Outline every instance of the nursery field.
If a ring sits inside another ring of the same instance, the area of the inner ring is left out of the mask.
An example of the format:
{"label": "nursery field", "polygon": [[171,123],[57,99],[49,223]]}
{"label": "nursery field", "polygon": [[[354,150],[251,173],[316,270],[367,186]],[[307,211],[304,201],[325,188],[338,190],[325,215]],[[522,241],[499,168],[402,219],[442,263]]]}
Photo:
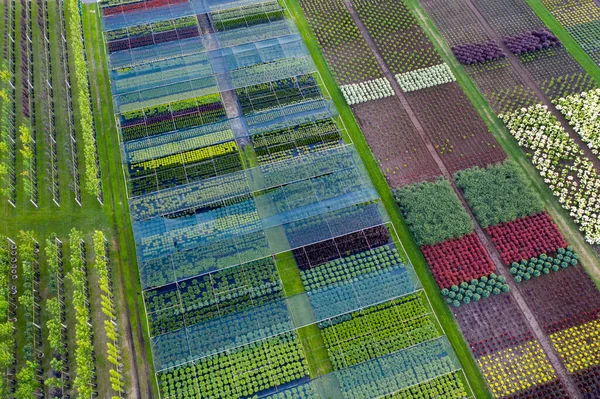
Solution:
{"label": "nursery field", "polygon": [[0,396],[8,399],[60,398],[387,399],[439,398],[452,399],[592,399],[600,397],[600,169],[599,4],[591,0],[103,0],[89,3],[76,0],[4,0],[0,9],[0,212]]}
{"label": "nursery field", "polygon": [[[469,381],[428,297],[365,166],[295,24],[277,1],[223,2],[217,6],[193,1],[122,3],[103,1],[98,5],[112,97],[128,200],[158,396],[164,398],[284,398],[376,397],[437,394],[455,398],[473,397]],[[358,73],[351,63],[340,62],[340,79],[348,84],[346,95],[350,102],[363,94],[390,97],[392,90],[383,80],[373,57],[371,66]],[[398,163],[401,154],[391,153],[384,162],[401,181],[413,181],[418,171]],[[349,47],[366,56],[369,50],[349,24]],[[403,120],[391,119],[389,124],[400,127]],[[408,141],[404,151],[413,151]]]}
{"label": "nursery field", "polygon": [[[567,209],[590,245],[595,243],[597,216],[594,191],[597,168],[592,110],[597,110],[594,75],[585,68],[562,45],[561,40],[548,29],[525,1],[494,2],[480,1],[445,2],[428,0],[421,2],[438,27],[432,24],[417,2],[336,1],[338,12],[345,8],[398,98],[396,112],[406,125],[370,134],[376,124],[392,116],[390,111],[382,115],[364,113],[364,109],[384,109],[393,98],[365,96],[358,105],[343,92],[388,183],[394,190],[395,199],[439,289],[439,293],[452,310],[492,397],[529,398],[596,397],[598,357],[593,347],[586,347],[591,355],[575,354],[589,340],[575,338],[581,331],[585,337],[593,337],[598,310],[581,311],[590,318],[576,317],[572,325],[561,315],[560,306],[555,306],[560,333],[546,329],[544,317],[553,310],[537,308],[532,301],[528,284],[547,284],[541,297],[561,294],[547,282],[578,270],[573,284],[589,287],[590,302],[598,293],[590,277],[581,269],[579,256],[566,239],[545,210],[545,204],[555,201]],[[379,145],[383,137],[389,142],[405,143],[409,137],[398,138],[399,132],[413,131],[414,153],[420,153],[421,173],[409,180],[389,175],[392,148]],[[500,165],[508,156],[517,157],[512,143],[507,146],[504,127],[488,118],[496,112],[523,148],[529,148],[530,159],[558,198],[553,200],[547,190],[542,191],[543,201],[529,186],[529,180],[511,160]],[[563,140],[566,154],[549,155],[533,139],[547,132],[539,125],[556,128],[556,137],[550,146],[561,148],[558,140]],[[471,108],[475,95],[461,87],[474,78],[487,110]],[[300,4],[307,12],[308,22],[314,32],[324,29],[321,20],[312,16],[313,1],[301,0]],[[529,115],[538,103],[553,124],[532,120]],[[595,275],[599,261],[588,246],[585,266]],[[333,37],[314,35],[328,62],[327,49]],[[425,171],[425,160],[431,157],[437,165]],[[439,36],[438,28],[448,44],[429,38]],[[580,307],[585,301],[575,299],[566,301]],[[567,233],[572,239],[574,232],[569,224]],[[330,62],[334,78],[337,66]],[[513,124],[507,122],[514,111]],[[444,177],[434,182],[433,176]]]}
{"label": "nursery field", "polygon": [[136,314],[135,280],[129,278],[128,262],[133,254],[127,250],[127,229],[120,218],[123,210],[117,202],[120,194],[120,179],[109,179],[121,172],[111,160],[113,148],[108,137],[100,136],[96,145],[93,116],[99,117],[99,110],[92,110],[86,90],[88,75],[87,64],[83,61],[89,49],[72,43],[82,43],[83,31],[77,11],[77,2],[49,1],[4,1],[1,7],[0,30],[2,34],[0,148],[1,177],[0,274],[2,297],[1,335],[2,369],[0,396],[4,398],[61,397],[91,396],[124,398],[138,395],[148,387],[144,340],[138,338],[140,322]]}

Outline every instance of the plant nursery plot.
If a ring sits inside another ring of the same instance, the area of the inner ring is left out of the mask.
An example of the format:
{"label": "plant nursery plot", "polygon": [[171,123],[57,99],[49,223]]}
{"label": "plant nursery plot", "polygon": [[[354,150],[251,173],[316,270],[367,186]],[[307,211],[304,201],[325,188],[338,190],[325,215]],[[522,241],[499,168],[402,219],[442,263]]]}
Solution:
{"label": "plant nursery plot", "polygon": [[551,11],[553,15],[563,26],[596,63],[600,62],[600,42],[598,38],[600,37],[600,7],[592,0],[570,1],[561,1],[543,0],[544,5]]}
{"label": "plant nursery plot", "polygon": [[508,294],[502,294],[491,297],[485,301],[475,302],[452,310],[463,334],[469,345],[473,354],[476,358],[494,353],[524,343],[533,339],[533,333],[527,321],[512,297]]}
{"label": "plant nursery plot", "polygon": [[505,163],[491,166],[486,169],[476,168],[461,171],[455,174],[456,185],[464,192],[464,198],[472,209],[481,226],[485,228],[522,217],[533,215],[543,211],[544,207],[540,197],[529,184],[520,168],[510,161]]}
{"label": "plant nursery plot", "polygon": [[455,317],[494,396],[500,398],[562,398],[567,397],[565,388],[557,378],[552,367],[538,342],[534,340],[530,326],[512,297],[507,294],[501,294],[480,302],[475,302],[460,307],[454,310]]}
{"label": "plant nursery plot", "polygon": [[425,0],[419,3],[424,7],[428,14],[434,21],[451,48],[455,46],[468,44],[485,42],[491,39],[468,7],[464,0],[456,0],[451,2],[440,0]]}
{"label": "plant nursery plot", "polygon": [[578,133],[583,141],[590,147],[592,152],[597,156],[600,152],[600,136],[598,127],[599,123],[598,118],[595,117],[600,101],[600,89],[596,88],[597,89],[561,98],[555,101],[556,108],[561,112],[572,127],[574,131]]}
{"label": "plant nursery plot", "polygon": [[584,398],[588,399],[592,399],[597,396],[600,392],[600,367],[591,367],[587,369],[573,374],[578,387],[584,395]]}
{"label": "plant nursery plot", "polygon": [[551,341],[569,372],[572,373],[578,372],[592,367],[596,367],[600,365],[600,342],[598,339],[600,332],[600,320],[594,318],[594,320],[568,328],[561,330],[550,335]]}
{"label": "plant nursery plot", "polygon": [[401,390],[392,394],[385,396],[384,399],[403,399],[422,398],[433,397],[431,398],[441,397],[451,399],[465,398],[469,397],[459,373],[452,373],[433,378],[432,380],[407,388]]}
{"label": "plant nursery plot", "polygon": [[435,324],[435,320],[429,312],[420,293],[409,296],[355,312],[339,316],[319,323],[325,344],[334,368],[339,369],[344,368],[415,345],[440,336],[440,332]]}
{"label": "plant nursery plot", "polygon": [[520,218],[513,221],[502,223],[486,229],[506,265],[526,259],[537,257],[542,254],[551,255],[556,254],[558,249],[567,247],[567,243],[555,224],[547,213],[543,212],[534,215]]}
{"label": "plant nursery plot", "polygon": [[301,276],[304,286],[307,291],[315,291],[322,287],[333,284],[342,283],[360,276],[381,271],[386,271],[405,261],[404,260],[394,245],[385,245],[362,251],[357,251],[353,254],[348,256],[344,256],[320,265],[305,270],[301,270]]}
{"label": "plant nursery plot", "polygon": [[105,38],[107,42],[107,46],[110,53],[140,47],[199,36],[198,22],[195,16],[189,16],[171,20],[167,20],[141,25],[132,26],[124,28],[105,32]]}
{"label": "plant nursery plot", "polygon": [[292,331],[295,327],[285,301],[276,301],[253,307],[240,312],[219,317],[189,326],[184,327],[151,337],[154,365],[157,371],[174,366],[181,365],[194,360],[219,353],[280,334]]}
{"label": "plant nursery plot", "polygon": [[[531,157],[531,162],[545,179],[550,189],[559,200],[563,208],[567,209],[584,234],[587,241],[592,244],[600,242],[600,236],[598,232],[600,224],[595,210],[598,209],[597,199],[595,193],[600,185],[595,167],[556,119],[544,106],[539,105],[501,116],[512,135],[516,138],[519,144]],[[533,125],[546,125],[545,131],[538,131]]]}
{"label": "plant nursery plot", "polygon": [[[533,340],[487,355],[482,356],[477,359],[478,365],[491,390],[494,397],[503,398],[553,382],[557,380],[556,374],[538,341]],[[554,390],[549,397],[566,397],[564,389],[561,385],[554,385]]]}
{"label": "plant nursery plot", "polygon": [[382,77],[379,67],[366,42],[357,28],[342,0],[301,0],[300,4],[313,31],[336,80],[340,86],[377,79]]}
{"label": "plant nursery plot", "polygon": [[114,95],[154,88],[158,85],[162,86],[170,84],[180,83],[190,80],[212,75],[212,70],[207,53],[199,53],[158,60],[126,68],[111,69],[110,74],[113,83],[112,91]]}
{"label": "plant nursery plot", "polygon": [[[144,292],[146,307],[150,321],[151,336],[159,335],[185,326],[189,327],[209,320],[244,311],[253,307],[283,299],[281,281],[271,258],[264,259],[196,277]],[[178,320],[182,320],[184,325],[179,325]]]}
{"label": "plant nursery plot", "polygon": [[403,2],[397,2],[390,0],[377,1],[371,0],[354,0],[353,3],[360,18],[373,38],[377,47],[393,74],[397,74],[441,64],[442,60],[410,11]]}
{"label": "plant nursery plot", "polygon": [[538,101],[537,97],[531,89],[523,83],[513,67],[508,60],[504,59],[488,63],[471,65],[466,68],[468,75],[473,79],[496,113],[500,114],[536,104]]}
{"label": "plant nursery plot", "polygon": [[474,166],[484,167],[505,160],[506,155],[489,131],[466,96],[456,82],[447,84],[405,94],[408,100],[428,136],[450,173]]}
{"label": "plant nursery plot", "polygon": [[262,164],[266,164],[276,162],[329,148],[332,148],[342,144],[342,132],[335,119],[329,118],[320,119],[310,120],[297,125],[292,125],[270,131],[260,132],[251,136],[252,144],[258,160]]}
{"label": "plant nursery plot", "polygon": [[301,271],[307,271],[339,258],[346,256],[350,256],[392,243],[390,233],[386,226],[382,225],[374,227],[309,245],[292,251],[296,263]]}
{"label": "plant nursery plot", "polygon": [[536,83],[540,88],[552,100],[594,89],[597,87],[592,77],[586,73],[583,69],[571,56],[564,47],[555,47],[550,49],[538,51],[534,53],[520,56],[521,63],[524,67],[531,75]]}
{"label": "plant nursery plot", "polygon": [[243,113],[247,115],[282,107],[293,104],[305,102],[322,98],[322,94],[317,81],[313,75],[309,74],[299,76],[237,89],[236,93],[239,99]]}
{"label": "plant nursery plot", "polygon": [[543,384],[539,384],[533,387],[505,397],[505,399],[523,399],[542,398],[553,399],[564,398],[568,397],[566,389],[563,383],[559,379],[555,379]]}
{"label": "plant nursery plot", "polygon": [[534,279],[523,284],[521,289],[525,298],[544,329],[549,334],[596,319],[600,312],[600,295],[593,282],[581,267],[569,267],[564,270]]}
{"label": "plant nursery plot", "polygon": [[[383,243],[382,233],[378,233],[377,229],[387,230],[384,226],[347,235],[338,240],[320,243],[305,248],[308,252],[300,253],[298,249],[293,251],[295,258],[306,262],[310,258],[324,259],[314,253],[318,250],[324,256],[335,259],[313,266],[308,263],[301,263],[301,279],[317,320],[322,320],[358,309],[367,307],[409,294],[417,290],[420,286],[412,267],[393,244],[379,245]],[[354,250],[343,250],[353,241],[360,245]],[[364,233],[364,238],[357,235]],[[358,239],[365,240],[362,244]],[[338,251],[343,255],[339,258]],[[327,256],[328,253],[335,254]]]}
{"label": "plant nursery plot", "polygon": [[456,371],[460,364],[452,352],[450,345],[445,337],[435,339],[425,342],[354,366],[336,371],[343,397],[348,398],[364,399],[374,397],[381,397],[429,381],[433,379]]}
{"label": "plant nursery plot", "polygon": [[[389,387],[379,388],[382,396],[417,384],[424,393],[437,389],[459,394],[462,386],[448,376],[460,366],[427,307],[425,315],[398,301],[421,288],[406,255],[393,245],[387,226],[389,218],[354,148],[343,144],[344,132],[332,102],[321,91],[323,84],[298,32],[277,1],[219,2],[160,0],[118,2],[107,0],[103,9],[103,26],[110,56],[113,96],[121,138],[121,153],[130,195],[129,202],[155,370],[161,398],[295,398],[315,398],[322,393],[321,380],[309,381],[309,364],[296,329],[312,323],[377,306],[354,317],[381,328],[365,357],[356,351],[365,343],[359,339],[347,349],[358,354],[348,365],[363,366],[384,356],[395,382]],[[372,55],[343,5],[317,4],[347,18],[318,20],[337,29],[324,35],[344,77],[369,76],[368,87],[388,90]],[[290,265],[306,293],[288,299],[285,294],[291,276],[279,274]],[[346,50],[355,46],[372,60],[372,71]],[[364,389],[344,376],[348,398]],[[308,316],[298,321],[296,306]],[[292,250],[294,259],[280,259]],[[396,298],[387,308],[379,305]],[[381,95],[377,90],[362,97]],[[193,26],[196,34],[185,33]]]}
{"label": "plant nursery plot", "polygon": [[473,231],[473,223],[447,179],[440,179],[434,182],[417,183],[395,191],[395,198],[401,209],[418,245],[433,245],[453,238],[458,239]]}
{"label": "plant nursery plot", "polygon": [[173,131],[212,123],[221,122],[226,119],[226,113],[219,93],[215,93],[206,96],[178,101],[122,113],[118,116],[120,124],[122,141],[126,141],[139,139]]}
{"label": "plant nursery plot", "polygon": [[[435,21],[438,28],[457,56],[460,61],[463,57],[458,55],[467,52],[471,56],[465,66],[466,71],[475,82],[494,110],[498,113],[506,112],[537,103],[538,99],[532,90],[523,83],[514,68],[507,59],[503,58],[504,54],[502,50],[498,54],[497,43],[491,42],[483,26],[477,19],[464,0],[449,2],[438,0],[428,0],[422,4],[429,14]],[[456,38],[461,36],[456,32],[463,32],[474,37],[460,41]],[[453,14],[448,8],[450,4],[460,12]],[[495,49],[493,54],[483,50],[490,48]],[[491,55],[490,59],[483,54]]]}
{"label": "plant nursery plot", "polygon": [[520,34],[526,31],[543,27],[544,25],[534,12],[525,1],[517,0],[500,0],[496,1],[484,0],[473,0],[473,2],[494,30],[498,32],[503,38]]}
{"label": "plant nursery plot", "polygon": [[273,22],[285,19],[284,12],[280,5],[277,1],[271,0],[236,8],[230,8],[223,10],[214,11],[210,13],[215,30],[219,32],[247,27]]}
{"label": "plant nursery plot", "polygon": [[433,180],[441,175],[439,168],[423,143],[398,98],[393,96],[376,101],[372,101],[352,106],[353,112],[377,161],[382,172],[385,176],[388,183],[392,189],[398,187],[422,181]]}
{"label": "plant nursery plot", "polygon": [[[490,275],[496,271],[496,269],[476,234],[470,233],[459,239],[451,239],[437,244],[420,246],[425,258],[436,281],[441,289],[460,285],[464,282],[471,284],[474,280],[479,280]],[[496,294],[496,288],[501,291],[504,286],[502,283],[497,287],[495,282],[493,286],[488,286],[487,282],[483,282],[482,292],[477,292],[480,298],[489,296],[492,290]],[[466,298],[456,296],[456,300],[460,301]],[[474,283],[479,287],[481,280]]]}
{"label": "plant nursery plot", "polygon": [[180,185],[188,184],[192,182],[238,171],[243,168],[242,161],[236,141],[231,141],[212,146],[183,152],[129,165],[128,187],[132,196],[142,195]]}
{"label": "plant nursery plot", "polygon": [[204,358],[188,364],[160,372],[158,377],[162,398],[181,398],[183,394],[190,398],[202,398],[206,397],[221,398],[246,398],[273,388],[308,377],[308,367],[298,338],[295,333],[288,333],[244,346],[219,354]]}

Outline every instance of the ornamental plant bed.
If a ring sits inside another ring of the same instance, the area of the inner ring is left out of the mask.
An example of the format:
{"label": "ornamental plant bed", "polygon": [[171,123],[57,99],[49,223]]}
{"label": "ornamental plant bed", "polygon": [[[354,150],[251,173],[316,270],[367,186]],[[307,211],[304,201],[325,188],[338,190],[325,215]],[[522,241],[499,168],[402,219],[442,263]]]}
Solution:
{"label": "ornamental plant bed", "polygon": [[423,181],[431,181],[441,176],[441,172],[412,124],[408,115],[397,97],[393,96],[378,100],[352,106],[353,112],[363,132],[368,144],[382,171],[391,189]]}
{"label": "ornamental plant bed", "polygon": [[435,182],[429,182],[414,184],[401,189],[395,190],[394,195],[405,217],[407,223],[418,245],[431,245],[440,243],[451,238],[458,239],[473,231],[473,223],[450,184],[447,180],[440,179]]}
{"label": "ornamental plant bed", "polygon": [[464,193],[465,199],[473,211],[477,219],[483,228],[496,225],[499,223],[513,220],[517,218],[535,214],[543,211],[543,204],[540,198],[526,180],[520,168],[510,161],[503,164],[491,166],[485,169],[474,168],[458,172],[454,177],[458,186]]}
{"label": "ornamental plant bed", "polygon": [[298,267],[302,270],[307,270],[341,257],[342,256],[347,256],[390,243],[391,239],[389,232],[385,226],[377,226],[372,228],[367,229],[310,245],[299,248],[292,251]]}
{"label": "ornamental plant bed", "polygon": [[417,293],[409,296],[348,314],[342,315],[319,323],[325,344],[334,369],[341,369],[421,343],[440,336],[440,330],[436,327],[435,320],[428,311],[421,294]]}
{"label": "ornamental plant bed", "polygon": [[472,302],[467,305],[452,309],[456,319],[473,354],[476,358],[518,345],[533,339],[533,333],[518,306],[510,294],[505,293],[490,297],[486,301]]}
{"label": "ornamental plant bed", "polygon": [[110,6],[107,7],[103,6],[102,11],[104,16],[110,16],[115,14],[126,13],[161,7],[183,3],[186,3],[190,0],[141,0],[139,1],[129,2],[126,4]]}
{"label": "ornamental plant bed", "polygon": [[451,47],[473,43],[482,43],[491,40],[483,26],[481,25],[464,0],[447,1],[441,0],[423,0],[419,2],[427,12],[428,15],[435,23],[440,32]]}
{"label": "ornamental plant bed", "polygon": [[535,340],[533,340],[487,355],[481,356],[476,360],[483,376],[486,380],[494,397],[501,398],[529,389],[539,386],[553,380],[557,379],[556,373],[539,342]]}
{"label": "ornamental plant bed", "polygon": [[550,217],[545,211],[532,216],[528,216],[486,228],[486,232],[490,235],[493,242],[500,253],[503,261],[506,265],[543,254],[552,255],[560,248],[565,248],[567,244],[564,238]]}
{"label": "ornamental plant bed", "polygon": [[187,392],[188,397],[241,398],[251,397],[255,394],[266,389],[298,380],[308,376],[308,367],[303,352],[301,343],[295,333],[286,333],[266,340],[239,347],[229,351],[201,359],[195,362],[160,372],[158,376],[160,389],[165,398],[178,397]]}
{"label": "ornamental plant bed", "polygon": [[[585,156],[577,144],[564,129],[560,123],[548,110],[546,106],[538,105],[501,116],[508,129],[530,156],[531,163],[535,166],[563,207],[569,212],[589,243],[596,244],[600,243],[600,221],[598,217],[598,211],[600,204],[597,194],[600,181],[592,161]],[[542,125],[546,127],[543,131],[537,128]]]}
{"label": "ornamental plant bed", "polygon": [[595,366],[579,372],[575,373],[574,375],[577,385],[584,395],[584,399],[594,399],[600,397],[600,366]]}
{"label": "ornamental plant bed", "polygon": [[594,89],[597,87],[591,75],[587,74],[579,64],[569,53],[564,47],[555,47],[550,49],[540,50],[533,53],[528,53],[520,56],[520,60],[524,68],[529,72],[537,86],[552,100]]}
{"label": "ornamental plant bed", "polygon": [[515,394],[510,395],[503,398],[505,399],[563,399],[568,397],[566,389],[562,381],[556,379],[547,383],[539,385],[533,387]]}
{"label": "ornamental plant bed", "polygon": [[352,2],[358,14],[374,41],[384,60],[394,75],[439,64],[443,62],[436,50],[419,25],[416,19],[403,1],[383,0],[354,0]]}
{"label": "ornamental plant bed", "polygon": [[429,398],[434,398],[457,399],[467,398],[468,396],[461,378],[461,373],[455,373],[443,375],[426,382],[407,388],[393,394],[385,396],[381,399],[406,399]]}
{"label": "ornamental plant bed", "polygon": [[539,277],[543,274],[545,275],[565,269],[572,266],[577,266],[579,262],[578,255],[573,252],[572,247],[568,246],[567,248],[559,248],[553,257],[543,253],[538,256],[540,257],[533,257],[529,259],[522,259],[519,263],[515,262],[511,263],[510,273],[513,275],[516,282],[528,281],[532,278]]}
{"label": "ornamental plant bed", "polygon": [[350,255],[342,257],[312,268],[301,270],[301,278],[306,291],[312,291],[330,284],[351,280],[364,274],[375,273],[387,271],[396,266],[402,264],[403,260],[397,250],[393,245],[386,245]]}
{"label": "ornamental plant bed", "polygon": [[531,280],[520,286],[523,295],[543,329],[549,334],[596,319],[600,314],[600,294],[593,282],[580,266],[567,268],[557,273],[552,273]]}
{"label": "ornamental plant bed", "polygon": [[461,64],[468,65],[480,63],[484,63],[506,57],[506,55],[499,45],[494,40],[490,40],[483,43],[474,43],[454,46],[451,48],[455,56]]}
{"label": "ornamental plant bed", "polygon": [[407,100],[430,140],[451,174],[460,170],[475,166],[485,167],[506,160],[506,155],[494,138],[489,132],[486,126],[458,84],[455,82],[412,92],[406,94]]}
{"label": "ornamental plant bed", "polygon": [[302,8],[336,80],[340,86],[382,78],[382,74],[377,62],[342,1],[334,0],[299,0]]}
{"label": "ornamental plant bed", "polygon": [[519,55],[547,49],[554,47],[559,47],[563,45],[556,36],[547,28],[538,29],[527,31],[518,35],[507,37],[503,40],[508,49],[514,54]]}
{"label": "ornamental plant bed", "polygon": [[473,2],[479,11],[485,18],[492,28],[499,33],[501,37],[507,37],[517,35],[529,30],[537,29],[543,27],[544,25],[527,3],[519,0],[499,0],[492,2],[485,0],[474,0]]}
{"label": "ornamental plant bed", "polygon": [[459,285],[452,285],[449,289],[445,288],[441,291],[447,303],[455,307],[460,306],[464,304],[468,304],[472,301],[478,301],[484,298],[488,298],[492,294],[497,295],[503,292],[509,292],[509,287],[506,283],[506,279],[502,276],[498,276],[494,274],[490,274],[489,276],[483,276],[478,279],[474,279],[468,282],[464,281]]}
{"label": "ornamental plant bed", "polygon": [[466,69],[467,73],[476,83],[479,89],[489,102],[496,114],[501,114],[507,112],[511,112],[517,109],[530,106],[538,102],[538,99],[533,90],[524,84],[513,66],[506,58],[489,63],[469,65]]}
{"label": "ornamental plant bed", "polygon": [[474,279],[478,279],[483,276],[488,276],[496,271],[495,267],[476,234],[470,233],[459,239],[451,239],[435,245],[425,245],[420,247],[434,277],[440,288],[449,288],[453,285],[459,285],[463,282],[469,282]]}

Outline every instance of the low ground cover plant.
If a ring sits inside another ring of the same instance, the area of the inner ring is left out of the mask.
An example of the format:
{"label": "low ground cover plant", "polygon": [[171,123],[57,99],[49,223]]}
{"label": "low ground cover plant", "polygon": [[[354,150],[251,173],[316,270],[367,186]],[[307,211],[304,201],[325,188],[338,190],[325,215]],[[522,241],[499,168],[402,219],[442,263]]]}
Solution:
{"label": "low ground cover plant", "polygon": [[457,239],[473,231],[473,223],[448,181],[441,179],[434,182],[419,183],[396,190],[394,194],[418,245],[432,245],[453,238]]}
{"label": "low ground cover plant", "polygon": [[526,181],[519,168],[511,162],[506,162],[502,164],[491,166],[485,169],[473,168],[455,173],[456,182],[463,192],[467,202],[472,209],[482,227],[494,226],[500,223],[535,214],[543,211],[543,203],[539,197]]}

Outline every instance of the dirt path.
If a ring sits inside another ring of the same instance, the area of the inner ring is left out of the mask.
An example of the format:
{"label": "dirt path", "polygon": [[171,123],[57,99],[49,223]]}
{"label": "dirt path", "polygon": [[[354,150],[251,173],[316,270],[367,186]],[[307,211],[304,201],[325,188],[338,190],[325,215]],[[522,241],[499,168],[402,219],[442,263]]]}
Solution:
{"label": "dirt path", "polygon": [[565,130],[583,151],[585,155],[594,165],[597,171],[600,172],[600,160],[597,156],[593,154],[588,146],[581,138],[578,133],[574,131],[568,122],[547,96],[537,85],[534,81],[531,75],[523,66],[517,56],[512,53],[504,43],[502,38],[491,26],[473,3],[472,0],[465,0],[465,4],[469,7],[489,36],[496,41],[507,55],[507,58],[519,76],[522,82],[526,84],[536,95],[561,124]]}
{"label": "dirt path", "polygon": [[[427,136],[422,126],[409,104],[393,74],[384,61],[374,42],[350,1],[343,0],[354,22],[366,41],[385,76],[389,80],[396,95],[399,99],[428,150],[445,178],[449,181],[464,207],[469,213],[474,223],[476,233],[500,273],[505,276],[510,276],[509,272],[501,260],[500,255],[488,236],[478,223],[466,202],[462,193],[456,185],[450,173]],[[554,349],[550,340],[538,323],[513,279],[507,278],[507,282],[510,288],[510,294],[517,304],[554,368],[558,376],[564,383],[571,398],[578,399],[583,398],[575,382],[570,376]],[[554,107],[554,112],[559,113]],[[530,78],[528,83],[532,83]]]}

